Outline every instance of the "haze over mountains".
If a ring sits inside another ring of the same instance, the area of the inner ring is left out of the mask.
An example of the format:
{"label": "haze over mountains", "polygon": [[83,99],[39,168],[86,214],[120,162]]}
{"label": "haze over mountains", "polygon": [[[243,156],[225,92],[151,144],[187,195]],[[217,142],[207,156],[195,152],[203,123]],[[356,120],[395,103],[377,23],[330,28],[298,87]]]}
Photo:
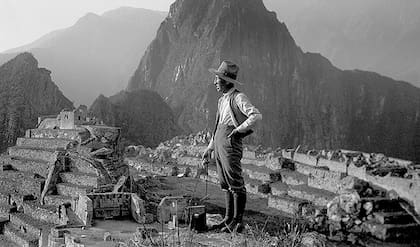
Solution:
{"label": "haze over mountains", "polygon": [[[276,147],[294,147],[300,144],[309,148],[342,148],[384,153],[393,156],[420,161],[420,88],[375,73],[356,70],[341,70],[320,54],[306,53],[296,44],[285,23],[279,22],[275,13],[267,10],[261,0],[176,0],[165,20],[163,13],[129,8],[123,8],[108,12],[101,16],[88,14],[70,28],[56,31],[25,47],[10,51],[12,55],[20,49],[32,51],[42,65],[52,70],[53,78],[63,75],[63,79],[54,79],[67,97],[79,103],[89,103],[100,94],[111,95],[127,86],[126,91],[110,97],[99,96],[90,109],[91,113],[105,120],[107,124],[120,126],[128,132],[123,134],[134,142],[154,146],[159,142],[180,132],[179,125],[186,132],[195,132],[213,128],[216,105],[218,95],[212,85],[213,77],[206,69],[218,66],[222,60],[229,59],[240,65],[239,80],[246,84],[239,89],[245,92],[263,113],[263,121],[249,140],[250,143]],[[355,54],[361,50],[361,60],[371,48],[361,45],[351,49]],[[369,36],[371,31],[362,29],[360,36],[368,40],[379,35]],[[142,57],[143,52],[148,44],[147,39],[152,41]],[[391,50],[385,45],[382,52]],[[12,126],[23,126],[21,121]],[[15,65],[8,68],[16,72]],[[52,97],[37,94],[36,97]],[[14,138],[6,137],[7,143]],[[8,55],[0,56],[5,60]],[[416,39],[406,38],[411,42]]]}
{"label": "haze over mountains", "polygon": [[335,67],[325,58],[318,54],[303,52],[296,44],[285,24],[279,22],[274,13],[267,10],[261,0],[178,0],[172,5],[168,16],[159,28],[155,39],[148,48],[128,86],[127,90],[149,89],[157,91],[169,104],[175,112],[178,122],[185,130],[194,132],[213,127],[217,96],[212,84],[213,76],[206,70],[210,67],[217,67],[222,60],[229,59],[239,64],[240,68],[239,80],[245,83],[242,89],[260,109],[263,114],[263,120],[252,140],[253,143],[271,146],[292,147],[300,144],[312,148],[343,148],[373,152],[382,152],[392,156],[414,159],[420,159],[420,89],[403,82],[399,82],[375,73],[359,71],[344,71]]}
{"label": "haze over mountains", "polygon": [[90,105],[99,94],[112,95],[125,87],[130,76],[134,71],[144,51],[153,38],[159,25],[167,14],[162,12],[135,8],[124,7],[99,15],[90,13],[81,18],[72,26],[68,28],[54,31],[34,42],[25,46],[9,50],[6,54],[0,54],[0,65],[23,51],[30,51],[39,62],[40,66],[49,68],[52,72],[52,77],[66,96],[76,103]]}
{"label": "haze over mountains", "polygon": [[348,1],[326,0],[301,0],[297,1],[283,0],[264,0],[268,9],[276,11],[279,19],[285,22],[298,45],[302,47],[305,51],[318,52],[330,59],[338,68],[371,70],[391,77],[395,79],[407,81],[420,87],[420,1],[414,0],[354,0]]}

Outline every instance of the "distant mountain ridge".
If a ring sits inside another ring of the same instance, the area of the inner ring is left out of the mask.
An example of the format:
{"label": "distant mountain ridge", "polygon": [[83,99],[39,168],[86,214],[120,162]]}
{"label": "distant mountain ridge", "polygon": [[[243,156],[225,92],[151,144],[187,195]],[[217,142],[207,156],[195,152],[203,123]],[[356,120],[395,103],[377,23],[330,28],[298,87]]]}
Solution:
{"label": "distant mountain ridge", "polygon": [[89,114],[103,120],[105,124],[112,126],[119,126],[122,130],[122,137],[126,139],[128,144],[143,145],[149,147],[155,147],[160,143],[169,139],[181,133],[181,129],[178,127],[171,109],[157,93],[149,90],[138,90],[133,92],[127,92],[123,91],[108,98],[102,95],[97,98],[89,109]]}
{"label": "distant mountain ridge", "polygon": [[300,144],[308,148],[342,148],[372,152],[382,152],[395,157],[420,160],[420,90],[408,83],[393,80],[375,73],[357,70],[351,71],[341,70],[332,65],[325,57],[315,53],[304,53],[296,44],[284,23],[279,22],[274,12],[267,11],[262,0],[177,0],[171,7],[168,16],[161,25],[154,40],[149,46],[138,67],[128,84],[127,90],[149,89],[157,91],[174,110],[178,123],[184,130],[195,132],[205,128],[212,129],[216,110],[217,94],[212,84],[213,76],[206,70],[211,67],[216,68],[222,60],[229,59],[240,65],[239,80],[246,84],[240,87],[263,113],[263,120],[249,141],[255,144],[261,144],[276,147],[295,147]]}
{"label": "distant mountain ridge", "polygon": [[24,135],[26,129],[35,128],[37,123],[38,116],[57,114],[64,108],[72,109],[73,105],[71,101],[67,99],[51,79],[50,75],[50,71],[44,68],[39,68],[37,60],[29,53],[22,53],[0,67],[0,151],[4,151],[9,146],[14,145],[16,138]]}
{"label": "distant mountain ridge", "polygon": [[325,0],[304,0],[300,1],[278,0],[263,0],[268,9],[276,11],[280,20],[286,23],[297,43],[305,50],[319,52],[327,57],[337,66],[344,69],[358,69],[371,70],[399,80],[405,80],[420,88],[420,1],[412,0],[403,1],[395,0],[359,0],[347,1]]}
{"label": "distant mountain ridge", "polygon": [[147,46],[152,40],[166,13],[157,11],[126,7],[122,7],[115,10],[108,11],[101,15],[90,13],[81,18],[72,27],[54,31],[30,44],[10,50],[6,53],[0,54],[0,65],[23,51],[30,51],[38,60],[41,66],[51,69],[53,79],[68,97],[77,103],[90,105],[98,94],[112,95],[123,89],[130,76],[133,72]]}

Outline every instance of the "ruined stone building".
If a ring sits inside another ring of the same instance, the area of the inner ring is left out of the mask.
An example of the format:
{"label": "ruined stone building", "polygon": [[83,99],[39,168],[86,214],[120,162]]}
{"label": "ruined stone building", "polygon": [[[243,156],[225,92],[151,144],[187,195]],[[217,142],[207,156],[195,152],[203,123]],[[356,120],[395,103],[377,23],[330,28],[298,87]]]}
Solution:
{"label": "ruined stone building", "polygon": [[120,129],[101,125],[89,125],[89,120],[86,116],[86,107],[80,107],[75,110],[63,111],[57,116],[41,117],[37,128],[27,130],[25,136],[17,139],[16,146],[8,148],[7,152],[0,157],[0,246],[64,246],[66,235],[68,243],[72,238],[65,229],[71,227],[83,227],[90,226],[94,218],[132,217],[141,223],[143,219],[142,200],[135,194],[130,193],[127,184],[129,173],[128,167],[124,163],[118,144],[120,139]]}
{"label": "ruined stone building", "polygon": [[[316,150],[288,149],[266,150],[259,147],[247,146],[243,152],[242,167],[247,191],[251,198],[255,198],[265,206],[254,209],[273,217],[286,216],[307,219],[311,228],[328,235],[332,239],[338,241],[349,241],[355,243],[357,239],[369,239],[394,243],[409,242],[417,246],[420,232],[420,166],[412,162],[393,158],[381,154],[344,150]],[[129,165],[139,170],[166,176],[189,173],[193,176],[218,184],[216,165],[210,165],[204,175],[201,166],[201,155],[207,145],[195,136],[181,138],[175,138],[161,144],[156,150],[133,157],[126,158]]]}

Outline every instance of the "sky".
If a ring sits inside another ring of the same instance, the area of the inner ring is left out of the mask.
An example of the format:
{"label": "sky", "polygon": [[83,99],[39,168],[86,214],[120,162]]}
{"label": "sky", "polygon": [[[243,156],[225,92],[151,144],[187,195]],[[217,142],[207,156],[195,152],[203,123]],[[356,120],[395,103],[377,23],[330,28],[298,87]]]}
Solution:
{"label": "sky", "polygon": [[124,6],[134,7],[164,11],[169,11],[170,4],[176,0],[0,0],[0,52],[30,43],[51,31],[71,26],[81,17],[90,12],[101,14],[109,10]]}

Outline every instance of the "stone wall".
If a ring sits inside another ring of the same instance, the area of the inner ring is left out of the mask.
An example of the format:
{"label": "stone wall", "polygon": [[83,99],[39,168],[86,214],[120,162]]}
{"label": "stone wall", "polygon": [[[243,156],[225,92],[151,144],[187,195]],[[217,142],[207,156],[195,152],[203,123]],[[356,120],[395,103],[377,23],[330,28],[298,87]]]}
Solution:
{"label": "stone wall", "polygon": [[334,172],[346,174],[346,178],[336,178],[332,177],[327,180],[325,176],[318,177],[314,176],[309,178],[309,184],[315,187],[325,189],[332,188],[337,194],[342,188],[346,189],[357,183],[357,179],[369,182],[371,185],[379,187],[387,191],[392,191],[397,192],[398,196],[410,202],[418,213],[420,213],[420,177],[419,179],[420,170],[418,166],[409,161],[385,156],[381,154],[369,154],[360,152],[344,150],[330,151],[330,155],[322,155],[322,151],[316,151],[317,155],[313,155],[306,153],[295,152],[288,150],[282,150],[282,156],[291,159],[299,164],[303,164],[316,167],[325,167],[331,175],[327,176],[333,176]]}
{"label": "stone wall", "polygon": [[132,215],[130,210],[131,202],[131,193],[92,193],[87,195],[91,199],[93,207],[93,218],[105,218],[105,219],[117,217],[124,217]]}
{"label": "stone wall", "polygon": [[0,171],[0,188],[1,190],[12,194],[15,193],[22,195],[31,195],[36,198],[40,198],[41,190],[45,180],[41,178],[36,178],[26,173],[21,172],[5,171]]}
{"label": "stone wall", "polygon": [[84,129],[65,130],[49,129],[30,129],[26,131],[25,137],[28,138],[56,138],[69,139],[77,141],[80,143],[89,138],[90,135],[89,132]]}
{"label": "stone wall", "polygon": [[93,206],[92,201],[88,196],[84,195],[79,195],[78,199],[75,205],[75,214],[77,215],[84,225],[89,226],[91,225],[93,216]]}

